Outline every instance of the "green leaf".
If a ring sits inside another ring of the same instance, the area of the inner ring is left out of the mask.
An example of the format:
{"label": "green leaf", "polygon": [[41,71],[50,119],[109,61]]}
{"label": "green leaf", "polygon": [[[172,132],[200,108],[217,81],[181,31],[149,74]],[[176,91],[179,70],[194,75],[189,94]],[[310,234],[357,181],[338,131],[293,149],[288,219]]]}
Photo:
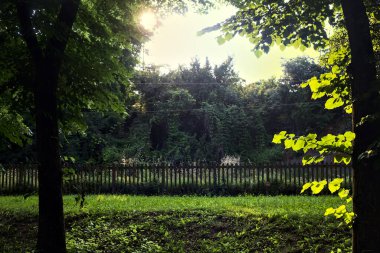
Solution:
{"label": "green leaf", "polygon": [[291,139],[287,139],[284,141],[285,149],[289,149],[293,147],[291,146],[293,146],[295,141]]}
{"label": "green leaf", "polygon": [[303,149],[303,148],[305,145],[305,141],[302,139],[298,139],[294,145],[293,148],[294,151],[298,151],[302,149]]}
{"label": "green leaf", "polygon": [[310,188],[312,186],[312,182],[307,182],[309,183],[305,183],[302,188],[301,193],[302,193],[306,190]]}
{"label": "green leaf", "polygon": [[335,214],[334,214],[337,219],[341,218],[347,211],[346,209],[346,205],[342,205],[340,206],[336,209],[335,210]]}
{"label": "green leaf", "polygon": [[328,184],[328,189],[329,189],[331,193],[333,193],[340,189],[341,185],[342,181],[343,183],[343,178],[336,178]]}
{"label": "green leaf", "polygon": [[312,187],[311,185],[312,194],[319,194],[324,188],[327,183],[327,181],[325,180],[323,180],[319,182],[314,181]]}
{"label": "green leaf", "polygon": [[351,161],[351,157],[345,157],[344,156],[343,161],[346,165],[350,164]]}
{"label": "green leaf", "polygon": [[342,189],[338,194],[338,196],[342,199],[343,199],[347,198],[349,194],[349,190],[347,189]]}
{"label": "green leaf", "polygon": [[317,92],[320,86],[320,84],[317,78],[315,77],[311,78],[308,82],[308,86],[309,85],[311,91],[313,92]]}
{"label": "green leaf", "polygon": [[263,51],[259,50],[255,50],[254,53],[257,58],[259,58],[263,55]]}
{"label": "green leaf", "polygon": [[342,155],[338,154],[334,156],[334,163],[342,163],[344,158],[346,158]]}
{"label": "green leaf", "polygon": [[233,34],[231,33],[227,33],[224,38],[226,42],[227,41],[228,41],[232,39],[233,38]]}
{"label": "green leaf", "polygon": [[300,47],[301,43],[301,39],[299,39],[295,41],[292,45],[295,49],[298,49]]}
{"label": "green leaf", "polygon": [[310,140],[315,139],[317,138],[317,134],[313,133],[310,133],[305,137]]}
{"label": "green leaf", "polygon": [[336,74],[340,72],[340,70],[339,66],[335,65],[332,67],[332,73]]}
{"label": "green leaf", "polygon": [[314,158],[314,163],[318,163],[324,161],[325,157],[323,156],[319,156]]}
{"label": "green leaf", "polygon": [[335,209],[330,207],[331,208],[326,209],[325,214],[324,212],[324,216],[327,216],[335,213]]}
{"label": "green leaf", "polygon": [[352,131],[348,131],[344,133],[344,137],[345,136],[347,141],[351,141],[355,139],[355,135],[356,137],[355,133],[351,132]]}
{"label": "green leaf", "polygon": [[217,42],[220,46],[221,45],[225,43],[225,39],[221,36],[218,36],[217,38]]}
{"label": "green leaf", "polygon": [[344,105],[344,103],[342,99],[343,98],[337,97],[339,98],[330,98],[326,101],[325,106],[325,108],[330,110]]}
{"label": "green leaf", "polygon": [[355,216],[354,212],[345,212],[344,215],[344,220],[346,224],[351,224]]}
{"label": "green leaf", "polygon": [[309,82],[303,82],[305,83],[301,83],[300,86],[302,88],[306,88],[309,84]]}
{"label": "green leaf", "polygon": [[278,134],[275,134],[272,140],[273,143],[277,144],[281,144],[282,140],[286,138],[285,135],[286,135],[286,131],[282,131]]}
{"label": "green leaf", "polygon": [[352,114],[352,104],[348,105],[345,107],[344,108],[345,112],[348,114]]}
{"label": "green leaf", "polygon": [[283,136],[281,136],[277,134],[275,134],[272,140],[272,143],[279,144],[281,144],[282,139],[283,141]]}
{"label": "green leaf", "polygon": [[312,99],[316,100],[317,99],[324,97],[326,94],[326,92],[313,92],[312,95]]}
{"label": "green leaf", "polygon": [[314,157],[312,156],[304,156],[302,159],[302,164],[305,165],[312,164],[314,160]]}
{"label": "green leaf", "polygon": [[275,42],[277,45],[281,45],[282,42],[282,38],[280,37],[276,37]]}

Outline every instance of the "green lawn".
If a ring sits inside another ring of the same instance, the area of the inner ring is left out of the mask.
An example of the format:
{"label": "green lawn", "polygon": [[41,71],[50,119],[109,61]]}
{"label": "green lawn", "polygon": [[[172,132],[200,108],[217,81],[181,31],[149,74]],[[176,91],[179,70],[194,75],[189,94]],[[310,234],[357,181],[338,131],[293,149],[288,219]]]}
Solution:
{"label": "green lawn", "polygon": [[[75,196],[64,196],[67,227],[67,244],[69,252],[260,252],[330,252],[339,248],[344,252],[350,249],[350,230],[340,226],[333,220],[327,220],[322,216],[327,207],[340,205],[339,199],[332,197],[287,196],[267,197],[263,196],[225,197],[153,197],[114,195],[87,195],[84,208],[80,209],[75,201]],[[0,252],[32,252],[37,230],[37,197],[32,197],[25,199],[20,196],[0,197]]]}

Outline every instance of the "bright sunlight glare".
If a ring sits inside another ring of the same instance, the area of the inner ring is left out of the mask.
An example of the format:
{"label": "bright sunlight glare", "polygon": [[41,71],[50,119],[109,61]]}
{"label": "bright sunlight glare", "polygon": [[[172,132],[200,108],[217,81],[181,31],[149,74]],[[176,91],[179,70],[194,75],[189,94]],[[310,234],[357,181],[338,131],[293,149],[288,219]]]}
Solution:
{"label": "bright sunlight glare", "polygon": [[140,23],[144,28],[145,29],[149,31],[153,31],[155,27],[157,24],[157,18],[154,12],[150,10],[146,10],[148,11],[143,12],[140,17]]}

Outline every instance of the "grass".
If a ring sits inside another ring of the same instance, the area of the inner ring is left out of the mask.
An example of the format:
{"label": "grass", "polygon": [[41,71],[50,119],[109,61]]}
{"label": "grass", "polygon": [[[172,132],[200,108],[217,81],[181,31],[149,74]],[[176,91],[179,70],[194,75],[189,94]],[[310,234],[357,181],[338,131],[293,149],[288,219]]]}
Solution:
{"label": "grass", "polygon": [[[64,196],[67,231],[67,246],[69,252],[328,252],[340,248],[345,252],[350,250],[350,229],[338,227],[336,221],[323,219],[323,213],[327,207],[340,205],[339,199],[327,196],[312,197],[306,196],[278,196],[274,197],[256,196],[228,197],[197,197],[187,196],[183,197],[155,196],[150,197],[117,195],[87,195],[85,207],[80,209],[76,203],[75,196]],[[37,197],[5,196],[0,198],[0,252],[32,252],[37,230]]]}

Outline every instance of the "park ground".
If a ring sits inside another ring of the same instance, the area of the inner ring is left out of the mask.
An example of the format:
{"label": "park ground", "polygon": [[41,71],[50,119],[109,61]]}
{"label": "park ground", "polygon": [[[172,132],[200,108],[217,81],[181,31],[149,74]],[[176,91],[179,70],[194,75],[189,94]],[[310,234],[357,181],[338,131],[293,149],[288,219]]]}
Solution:
{"label": "park ground", "polygon": [[[137,253],[156,252],[239,252],[349,252],[351,246],[349,229],[332,219],[326,219],[323,215],[326,208],[340,205],[339,198],[327,196],[273,196],[209,197],[186,196],[182,197],[154,196],[102,195],[86,196],[84,206],[80,207],[73,195],[64,197],[68,252],[133,252]],[[34,196],[29,197],[17,196],[1,196],[0,201],[0,252],[33,252],[37,231],[38,197]]]}

